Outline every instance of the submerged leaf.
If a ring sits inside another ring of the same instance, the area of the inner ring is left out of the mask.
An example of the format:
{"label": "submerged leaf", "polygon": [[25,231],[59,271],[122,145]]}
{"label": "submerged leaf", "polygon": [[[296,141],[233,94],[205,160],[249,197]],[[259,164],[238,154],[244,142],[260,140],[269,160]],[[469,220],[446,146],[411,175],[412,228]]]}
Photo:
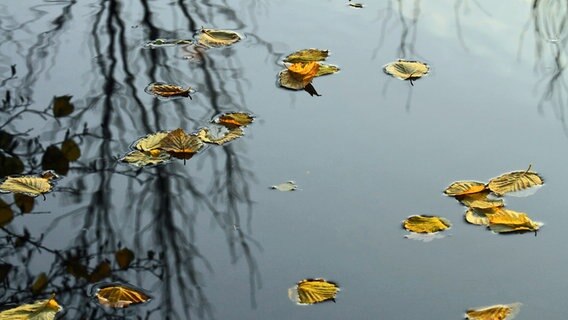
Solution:
{"label": "submerged leaf", "polygon": [[171,160],[171,156],[166,152],[161,152],[155,156],[150,152],[146,152],[135,150],[128,153],[123,157],[119,159],[119,161],[132,165],[139,167],[152,166],[164,164]]}
{"label": "submerged leaf", "polygon": [[384,72],[389,75],[396,78],[403,80],[410,80],[412,85],[412,81],[416,80],[426,75],[429,71],[429,66],[423,62],[407,60],[400,59],[396,61],[388,64],[383,67]]}
{"label": "submerged leaf", "polygon": [[274,189],[276,190],[285,192],[290,191],[294,191],[298,190],[298,186],[296,185],[294,181],[290,181],[276,185],[271,186],[270,189]]}
{"label": "submerged leaf", "polygon": [[221,125],[213,124],[208,127],[205,127],[198,130],[197,135],[204,143],[214,144],[219,145],[223,145],[227,143],[243,136],[245,131],[239,127],[231,128]]}
{"label": "submerged leaf", "polygon": [[12,175],[19,174],[23,172],[25,168],[23,163],[17,156],[9,157],[11,156],[6,156],[2,153],[0,153],[0,178]]}
{"label": "submerged leaf", "polygon": [[255,116],[251,114],[242,112],[228,112],[219,115],[213,118],[212,122],[229,128],[245,127],[254,122]]}
{"label": "submerged leaf", "polygon": [[147,294],[143,290],[122,284],[110,284],[98,287],[95,295],[100,304],[112,308],[125,308],[134,305],[148,302],[152,298]]}
{"label": "submerged leaf", "polygon": [[78,160],[81,154],[80,148],[79,147],[73,140],[69,139],[65,140],[62,144],[61,151],[66,159],[69,161],[74,161]]}
{"label": "submerged leaf", "polygon": [[494,211],[490,214],[486,214],[489,220],[489,228],[493,231],[499,233],[522,232],[536,232],[542,225],[541,223],[532,221],[526,213],[518,212],[502,208],[492,210]]}
{"label": "submerged leaf", "polygon": [[72,97],[73,96],[67,95],[63,95],[65,96],[54,97],[53,100],[53,114],[56,118],[70,115],[74,110],[74,106],[70,101]]}
{"label": "submerged leaf", "polygon": [[50,192],[52,190],[53,186],[49,179],[40,177],[32,176],[20,176],[18,177],[7,177],[0,185],[0,192],[6,192],[19,193],[34,197]]}
{"label": "submerged leaf", "polygon": [[335,302],[336,296],[340,289],[336,283],[319,278],[315,279],[308,279],[302,280],[295,286],[289,289],[288,292],[289,297],[292,301],[302,305],[309,305],[329,301]]}
{"label": "submerged leaf", "polygon": [[70,164],[64,153],[55,145],[50,145],[45,151],[42,158],[42,166],[43,170],[54,170],[58,174],[65,175],[68,173]]}
{"label": "submerged leaf", "polygon": [[198,36],[198,42],[203,45],[209,47],[222,47],[229,46],[241,40],[242,36],[236,32],[230,30],[212,29],[208,29],[202,28]]}
{"label": "submerged leaf", "polygon": [[13,220],[14,216],[14,214],[10,206],[5,202],[1,199],[0,200],[0,227],[3,227],[7,225]]}
{"label": "submerged leaf", "polygon": [[160,131],[153,133],[149,134],[139,139],[133,144],[133,148],[140,151],[150,151],[154,150],[159,149],[160,143],[170,132],[164,131]]}
{"label": "submerged leaf", "polygon": [[20,209],[21,213],[29,213],[33,211],[35,200],[34,198],[24,194],[14,193],[14,201],[17,207]]}
{"label": "submerged leaf", "polygon": [[186,88],[176,85],[158,82],[154,83],[150,83],[145,89],[145,92],[154,95],[158,97],[170,99],[171,98],[187,97],[191,98],[190,94],[196,92],[190,87]]}
{"label": "submerged leaf", "polygon": [[292,63],[318,61],[322,61],[326,59],[329,55],[329,50],[323,50],[311,48],[312,49],[305,49],[294,52],[287,56],[284,60],[284,62]]}
{"label": "submerged leaf", "polygon": [[134,252],[128,249],[129,248],[124,248],[117,251],[116,250],[115,257],[116,261],[120,268],[124,270],[127,269],[135,257]]}
{"label": "submerged leaf", "polygon": [[32,285],[31,290],[34,295],[37,295],[44,291],[48,284],[49,279],[48,278],[46,274],[42,272],[37,276]]}
{"label": "submerged leaf", "polygon": [[543,185],[544,183],[543,179],[535,172],[530,171],[530,167],[525,171],[516,171],[504,174],[498,177],[491,179],[488,184],[488,188],[494,193],[501,196],[507,193],[516,192],[524,190],[529,188]]}
{"label": "submerged leaf", "polygon": [[171,156],[182,159],[189,159],[198,152],[204,147],[204,143],[194,134],[187,134],[183,129],[179,128],[170,132],[160,143],[160,149],[161,149],[169,153]]}
{"label": "submerged leaf", "polygon": [[473,181],[457,181],[454,182],[444,190],[444,194],[451,196],[458,196],[468,194],[477,193],[485,190],[485,183],[481,182]]}
{"label": "submerged leaf", "polygon": [[501,305],[495,305],[491,306],[472,309],[466,311],[466,319],[473,320],[510,320],[514,318],[518,313],[522,304],[520,303],[511,303],[513,304]]}
{"label": "submerged leaf", "polygon": [[451,223],[446,219],[441,217],[433,216],[418,215],[414,215],[409,217],[403,221],[403,225],[404,229],[412,232],[421,233],[433,233],[445,230],[451,227]]}
{"label": "submerged leaf", "polygon": [[31,304],[26,304],[10,309],[0,312],[0,319],[5,320],[53,320],[58,312],[62,309],[53,296],[49,299],[37,301]]}

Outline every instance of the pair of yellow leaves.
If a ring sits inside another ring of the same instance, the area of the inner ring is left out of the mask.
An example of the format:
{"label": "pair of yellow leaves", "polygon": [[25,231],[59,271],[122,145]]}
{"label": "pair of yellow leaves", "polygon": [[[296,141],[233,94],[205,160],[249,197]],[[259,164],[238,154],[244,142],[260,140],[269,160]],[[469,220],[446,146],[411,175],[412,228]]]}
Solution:
{"label": "pair of yellow leaves", "polygon": [[501,175],[492,179],[487,183],[475,181],[458,181],[451,184],[444,192],[447,195],[455,198],[468,208],[465,214],[465,220],[471,224],[488,226],[493,231],[499,233],[537,231],[542,224],[531,220],[526,213],[518,212],[506,209],[503,199],[489,197],[493,194],[499,198],[507,194],[518,194],[543,185],[545,181],[535,172],[531,172],[530,167],[524,171],[515,171]]}
{"label": "pair of yellow leaves", "polygon": [[0,312],[0,319],[5,320],[54,320],[56,315],[62,308],[55,299],[54,295],[48,299],[36,301],[30,304],[26,304],[10,309]]}
{"label": "pair of yellow leaves", "polygon": [[418,61],[400,59],[383,66],[383,71],[387,74],[393,77],[403,80],[409,80],[412,86],[414,81],[419,79],[428,74],[430,67],[425,63]]}
{"label": "pair of yellow leaves", "polygon": [[295,90],[303,90],[309,85],[315,77],[332,74],[337,72],[340,70],[337,66],[325,64],[323,62],[329,55],[329,50],[312,49],[314,48],[300,50],[289,55],[284,60],[286,68],[279,73],[279,82],[282,87]]}
{"label": "pair of yellow leaves", "polygon": [[465,318],[471,320],[510,320],[514,318],[518,313],[522,304],[520,303],[510,303],[512,304],[499,305],[495,305],[491,306],[472,309],[466,311]]}
{"label": "pair of yellow leaves", "polygon": [[294,302],[301,305],[309,305],[329,301],[335,302],[336,296],[340,289],[336,283],[320,278],[314,279],[305,279],[300,281],[293,287],[288,290],[288,297]]}

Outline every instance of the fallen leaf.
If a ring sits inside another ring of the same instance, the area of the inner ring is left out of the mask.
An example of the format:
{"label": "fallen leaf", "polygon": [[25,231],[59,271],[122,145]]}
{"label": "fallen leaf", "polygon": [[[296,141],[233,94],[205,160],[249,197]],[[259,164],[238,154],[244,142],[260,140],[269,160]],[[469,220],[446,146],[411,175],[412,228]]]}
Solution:
{"label": "fallen leaf", "polygon": [[350,7],[357,8],[362,8],[365,6],[361,3],[355,3],[350,1],[352,0],[350,0],[349,5]]}
{"label": "fallen leaf", "polygon": [[536,232],[542,225],[542,223],[532,221],[526,213],[518,212],[502,208],[493,209],[493,211],[491,214],[487,214],[489,221],[489,228],[493,231],[499,233],[522,232]]}
{"label": "fallen leaf", "polygon": [[451,196],[458,196],[468,194],[478,193],[486,189],[485,183],[481,182],[473,181],[457,181],[454,182],[444,190],[444,194]]}
{"label": "fallen leaf", "polygon": [[245,127],[254,122],[255,116],[251,114],[242,112],[227,112],[217,116],[212,119],[212,123],[214,123],[230,128]]}
{"label": "fallen leaf", "polygon": [[133,144],[133,148],[140,151],[150,151],[155,150],[160,148],[160,142],[170,133],[166,131],[160,131],[153,133],[149,134],[139,139]]}
{"label": "fallen leaf", "polygon": [[336,283],[320,278],[314,279],[306,279],[299,282],[293,287],[288,290],[289,298],[294,302],[301,305],[309,305],[329,301],[335,302],[336,295],[340,290],[339,286]]}
{"label": "fallen leaf", "polygon": [[223,125],[213,124],[207,127],[200,128],[197,132],[197,136],[205,143],[220,145],[224,145],[224,144],[234,140],[243,136],[245,131],[239,127],[229,128]]}
{"label": "fallen leaf", "polygon": [[26,304],[10,309],[0,312],[0,319],[5,320],[53,320],[58,312],[62,309],[53,296],[49,299],[43,300],[38,300],[31,304]]}
{"label": "fallen leaf", "polygon": [[485,190],[480,192],[461,195],[454,197],[461,203],[469,208],[486,209],[499,207],[503,207],[505,204],[503,199],[491,199],[487,197],[491,194],[489,190]]}
{"label": "fallen leaf", "polygon": [[52,190],[53,186],[49,179],[35,176],[21,176],[17,177],[7,177],[0,185],[0,192],[6,192],[19,193],[33,197],[37,197],[38,196],[49,192]]}
{"label": "fallen leaf", "polygon": [[316,77],[318,77],[332,74],[336,73],[340,71],[340,69],[338,66],[320,63],[319,64],[319,68],[315,76]]}
{"label": "fallen leaf", "polygon": [[67,95],[63,95],[65,96],[54,97],[53,100],[53,113],[54,117],[58,118],[59,117],[64,117],[70,115],[74,110],[74,106],[70,101],[72,97],[73,96]]}
{"label": "fallen leaf", "polygon": [[119,267],[123,270],[127,269],[135,257],[134,252],[130,250],[127,248],[123,248],[115,252],[115,258]]}
{"label": "fallen leaf", "polygon": [[119,161],[138,167],[152,166],[164,164],[171,160],[171,156],[166,152],[161,152],[154,156],[151,152],[146,152],[135,150],[126,154],[126,155],[119,159]]}
{"label": "fallen leaf", "polygon": [[288,55],[283,61],[290,63],[296,63],[303,62],[301,63],[316,61],[322,61],[326,59],[329,55],[329,51],[319,49],[311,48],[309,49],[305,49],[297,51]]}
{"label": "fallen leaf", "polygon": [[465,315],[466,319],[473,320],[510,320],[514,318],[518,313],[522,304],[520,303],[511,303],[513,304],[501,305],[496,305],[485,307],[481,307],[473,309],[467,310]]}
{"label": "fallen leaf", "polygon": [[148,302],[152,298],[142,290],[134,287],[122,284],[109,284],[107,285],[99,286],[95,294],[100,304],[111,308],[125,308],[134,305]]}
{"label": "fallen leaf", "polygon": [[396,78],[403,80],[409,80],[413,86],[413,81],[418,79],[428,74],[430,67],[425,63],[417,61],[413,61],[409,60],[400,59],[396,61],[388,64],[383,67],[384,72],[389,75]]}
{"label": "fallen leaf", "polygon": [[531,167],[529,166],[528,170],[522,171],[515,171],[501,175],[501,176],[491,179],[488,184],[488,188],[494,193],[501,196],[507,193],[516,192],[534,187],[543,185],[544,183],[543,179],[535,172],[530,171]]}
{"label": "fallen leaf", "polygon": [[305,88],[309,84],[319,71],[319,64],[316,62],[311,62],[307,63],[295,63],[287,66],[287,70],[282,70],[279,74],[279,82],[281,86],[287,88],[295,90],[301,90]]}
{"label": "fallen leaf", "polygon": [[158,97],[169,99],[171,98],[188,97],[191,99],[191,95],[190,94],[196,92],[190,87],[186,88],[176,85],[158,82],[154,83],[150,83],[145,89],[145,92],[154,95]]}
{"label": "fallen leaf", "polygon": [[418,215],[414,215],[409,217],[403,221],[403,228],[409,231],[417,233],[433,233],[445,230],[451,227],[451,223],[447,219],[440,217],[434,216]]}
{"label": "fallen leaf", "polygon": [[208,29],[202,28],[198,36],[198,42],[203,45],[209,47],[222,47],[229,46],[241,40],[242,36],[236,32],[230,30],[212,29]]}
{"label": "fallen leaf", "polygon": [[290,181],[276,185],[271,186],[270,189],[274,189],[276,190],[285,192],[290,191],[294,191],[298,190],[298,186],[296,185],[294,181]]}
{"label": "fallen leaf", "polygon": [[488,219],[487,213],[493,213],[493,210],[486,210],[470,208],[466,211],[464,218],[469,224],[489,226],[489,217]]}
{"label": "fallen leaf", "polygon": [[194,134],[190,134],[186,133],[183,129],[179,128],[170,132],[160,143],[160,149],[166,151],[172,156],[181,159],[189,159],[198,152],[204,147],[204,143]]}

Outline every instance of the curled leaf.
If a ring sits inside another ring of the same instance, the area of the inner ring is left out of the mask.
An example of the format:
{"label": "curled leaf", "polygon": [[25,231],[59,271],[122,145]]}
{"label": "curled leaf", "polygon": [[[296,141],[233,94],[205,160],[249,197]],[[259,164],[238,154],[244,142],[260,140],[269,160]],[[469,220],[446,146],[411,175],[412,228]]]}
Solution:
{"label": "curled leaf", "polygon": [[413,85],[412,81],[416,80],[428,74],[430,67],[425,63],[417,61],[413,61],[409,60],[400,59],[396,61],[388,64],[383,67],[383,71],[387,74],[393,77],[403,80],[409,80]]}
{"label": "curled leaf", "polygon": [[134,305],[145,303],[149,301],[151,297],[141,289],[132,286],[121,284],[108,284],[97,287],[95,295],[100,304],[111,308],[125,308]]}
{"label": "curled leaf", "polygon": [[440,217],[434,216],[418,215],[414,215],[409,217],[403,221],[403,228],[409,231],[417,233],[433,233],[445,230],[451,227],[451,223],[447,219]]}
{"label": "curled leaf", "polygon": [[191,99],[191,94],[196,91],[190,87],[186,88],[176,85],[159,82],[154,82],[156,83],[151,83],[145,88],[145,92],[161,98],[169,99],[173,98],[188,97]]}
{"label": "curled leaf", "polygon": [[319,63],[319,68],[315,76],[316,77],[328,75],[336,73],[340,71],[340,69],[339,67],[335,65],[331,65],[327,64]]}
{"label": "curled leaf", "polygon": [[228,112],[219,115],[213,118],[211,122],[224,126],[230,129],[240,127],[245,127],[254,122],[255,116],[251,114],[242,112]]}
{"label": "curled leaf", "polygon": [[309,62],[307,63],[295,63],[287,66],[287,69],[280,72],[279,75],[279,82],[281,86],[287,88],[295,90],[301,90],[305,88],[312,80],[317,74],[319,70],[319,64],[316,62]]}
{"label": "curled leaf", "polygon": [[458,196],[468,194],[478,193],[486,189],[485,184],[486,183],[474,181],[457,181],[454,182],[444,190],[444,194],[451,196]]}
{"label": "curled leaf", "polygon": [[501,305],[496,305],[485,307],[481,307],[473,309],[467,310],[465,315],[466,319],[473,320],[510,320],[514,318],[518,313],[522,304],[520,303],[511,303],[513,304]]}
{"label": "curled leaf", "polygon": [[518,212],[502,208],[494,209],[492,213],[487,215],[489,222],[489,228],[493,231],[499,233],[522,232],[536,232],[542,225],[542,223],[532,221],[526,213]]}
{"label": "curled leaf", "polygon": [[501,176],[491,179],[488,184],[488,188],[494,193],[501,196],[507,193],[516,192],[528,189],[534,187],[543,185],[544,183],[543,179],[536,172],[530,171],[530,167],[525,171],[515,171],[501,175]]}
{"label": "curled leaf", "polygon": [[297,51],[288,55],[284,60],[284,62],[293,63],[297,63],[301,62],[302,63],[316,61],[322,61],[326,59],[329,55],[329,51],[319,49],[312,48],[308,49],[305,49]]}
{"label": "curled leaf", "polygon": [[236,32],[230,30],[212,29],[208,29],[202,28],[198,36],[198,42],[202,45],[209,47],[222,47],[229,46],[241,40],[242,36]]}
{"label": "curled leaf", "polygon": [[489,224],[489,219],[487,215],[487,213],[493,213],[493,210],[485,210],[479,209],[469,208],[466,212],[464,217],[467,222],[471,224],[478,225],[483,225],[488,226]]}
{"label": "curled leaf", "polygon": [[208,127],[205,127],[198,130],[197,135],[201,140],[205,143],[220,145],[224,145],[224,144],[239,138],[244,135],[244,131],[239,127],[229,128],[223,125],[212,124]]}
{"label": "curled leaf", "polygon": [[319,278],[314,279],[305,279],[300,281],[293,287],[288,290],[289,298],[294,302],[301,305],[309,305],[329,301],[335,302],[336,296],[340,289],[336,283]]}
{"label": "curled leaf", "polygon": [[154,150],[159,149],[160,143],[170,132],[164,131],[160,131],[153,133],[149,134],[139,139],[133,144],[133,148],[140,151],[150,151]]}
{"label": "curled leaf", "polygon": [[158,154],[156,156],[151,152],[146,152],[135,150],[126,154],[126,155],[119,159],[119,161],[138,167],[154,166],[164,164],[171,160],[171,156],[166,152],[162,152],[158,150]]}
{"label": "curled leaf", "polygon": [[470,208],[483,209],[487,209],[501,207],[505,206],[503,199],[492,199],[488,198],[490,191],[486,190],[477,193],[473,193],[456,196],[457,200],[464,205]]}

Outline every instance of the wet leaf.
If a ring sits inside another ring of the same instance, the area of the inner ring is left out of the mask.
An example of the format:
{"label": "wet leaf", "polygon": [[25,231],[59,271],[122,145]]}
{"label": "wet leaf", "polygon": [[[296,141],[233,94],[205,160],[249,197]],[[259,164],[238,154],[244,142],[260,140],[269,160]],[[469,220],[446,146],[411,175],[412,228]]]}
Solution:
{"label": "wet leaf", "polygon": [[110,261],[106,260],[98,264],[93,271],[89,276],[89,282],[92,283],[100,282],[102,280],[111,276],[112,274]]}
{"label": "wet leaf", "polygon": [[488,226],[489,224],[489,219],[487,215],[487,213],[493,213],[493,210],[490,209],[488,210],[469,208],[466,212],[464,217],[467,222],[471,224]]}
{"label": "wet leaf", "polygon": [[163,98],[171,98],[188,97],[191,99],[190,93],[191,94],[195,92],[191,87],[186,88],[176,85],[158,82],[154,83],[150,83],[145,89],[145,92]]}
{"label": "wet leaf", "polygon": [[285,192],[290,191],[294,191],[298,190],[298,186],[296,185],[294,181],[290,181],[276,185],[271,186],[270,189],[274,189],[276,190]]}
{"label": "wet leaf", "polygon": [[12,309],[10,309],[0,312],[0,319],[5,320],[51,320],[55,319],[55,315],[62,309],[53,296],[49,299],[43,300],[39,300],[31,304],[25,304]]}
{"label": "wet leaf", "polygon": [[201,140],[205,143],[220,145],[227,143],[243,136],[245,132],[240,127],[236,127],[229,129],[227,126],[213,124],[208,127],[205,127],[198,130],[197,135]]}
{"label": "wet leaf", "polygon": [[166,152],[160,152],[155,156],[150,152],[144,152],[137,150],[135,150],[128,153],[123,157],[119,159],[119,161],[138,167],[152,166],[164,164],[171,160],[171,156]]}
{"label": "wet leaf", "polygon": [[510,320],[514,318],[518,313],[522,304],[520,303],[511,303],[513,304],[501,305],[495,305],[486,307],[482,307],[471,309],[466,311],[466,319],[473,320]]}
{"label": "wet leaf", "polygon": [[242,36],[235,32],[230,30],[212,29],[208,29],[202,28],[198,36],[198,42],[203,45],[209,47],[222,47],[229,46],[241,40]]}
{"label": "wet leaf", "polygon": [[68,173],[70,164],[68,159],[66,158],[64,154],[57,146],[53,145],[48,147],[43,155],[42,160],[42,166],[43,170],[54,170],[57,174],[64,175]]}
{"label": "wet leaf", "polygon": [[361,3],[350,2],[352,1],[350,0],[349,5],[350,7],[355,8],[362,8],[365,6]]}
{"label": "wet leaf", "polygon": [[194,41],[190,39],[155,39],[144,44],[144,47],[154,49],[154,48],[167,47],[182,45],[189,45],[194,44]]}
{"label": "wet leaf", "polygon": [[516,192],[534,187],[543,185],[544,183],[543,179],[535,172],[530,171],[531,166],[525,171],[516,171],[504,174],[498,177],[491,179],[488,184],[488,188],[494,193],[501,196],[507,193]]}
{"label": "wet leaf", "polygon": [[20,159],[18,157],[14,156],[15,157],[5,156],[4,154],[0,153],[0,177],[4,177],[8,176],[22,173],[24,170],[24,165]]}
{"label": "wet leaf", "polygon": [[417,233],[433,233],[445,230],[451,227],[451,223],[446,219],[441,217],[420,215],[414,215],[409,217],[403,222],[403,226],[406,230]]}
{"label": "wet leaf", "polygon": [[121,284],[108,284],[110,285],[105,285],[98,288],[95,294],[100,304],[112,308],[125,308],[134,305],[148,302],[152,298],[141,289]]}
{"label": "wet leaf", "polygon": [[315,279],[308,279],[302,280],[295,286],[289,289],[288,294],[290,299],[300,305],[309,305],[329,301],[335,302],[336,296],[340,289],[336,283],[319,278]]}
{"label": "wet leaf", "polygon": [[120,268],[124,270],[127,269],[135,257],[134,252],[130,250],[127,248],[123,248],[117,251],[116,250],[115,257],[116,261]]}
{"label": "wet leaf", "polygon": [[458,196],[468,194],[478,193],[486,189],[485,183],[481,182],[473,181],[456,181],[449,186],[444,190],[444,194],[451,196]]}
{"label": "wet leaf", "polygon": [[163,139],[160,144],[160,149],[161,149],[169,153],[171,156],[182,159],[189,159],[203,148],[204,144],[195,134],[190,134],[186,133],[183,129],[179,128],[172,131]]}
{"label": "wet leaf", "polygon": [[228,112],[219,115],[213,118],[212,123],[214,123],[230,128],[245,127],[254,122],[255,116],[251,114],[242,112]]}
{"label": "wet leaf", "polygon": [[69,139],[65,140],[62,144],[61,151],[66,159],[69,161],[74,161],[78,160],[81,154],[80,148],[79,147],[73,140]]}
{"label": "wet leaf", "polygon": [[168,134],[170,132],[164,131],[160,131],[158,132],[152,133],[145,136],[136,141],[133,145],[133,148],[140,151],[150,151],[154,150],[159,149],[160,143]]}
{"label": "wet leaf", "polygon": [[319,68],[315,76],[316,77],[328,75],[339,72],[340,70],[340,68],[338,66],[320,63],[319,66]]}
{"label": "wet leaf", "polygon": [[488,198],[490,191],[486,190],[477,193],[463,194],[465,195],[456,196],[457,200],[464,205],[470,208],[485,209],[500,207],[504,207],[504,203],[503,199],[492,199]]}
{"label": "wet leaf", "polygon": [[3,227],[7,225],[13,220],[14,216],[14,214],[10,206],[5,202],[1,199],[0,200],[0,227]]}
{"label": "wet leaf", "polygon": [[284,60],[284,62],[292,63],[296,63],[303,62],[301,63],[316,61],[322,61],[326,59],[329,55],[329,50],[323,50],[312,48],[310,49],[305,49],[294,52],[287,56]]}
{"label": "wet leaf", "polygon": [[31,290],[34,295],[37,295],[43,292],[46,288],[48,284],[49,280],[46,274],[42,272],[37,276],[32,285]]}
{"label": "wet leaf", "polygon": [[19,193],[33,197],[37,197],[38,196],[49,192],[52,190],[53,186],[49,179],[33,176],[21,176],[17,177],[7,177],[0,185],[0,192],[6,192]]}
{"label": "wet leaf", "polygon": [[531,220],[526,213],[518,212],[502,208],[498,208],[493,210],[492,214],[487,214],[489,221],[489,228],[493,231],[499,233],[522,232],[534,232],[538,230],[542,224]]}
{"label": "wet leaf", "polygon": [[72,97],[73,96],[67,95],[63,95],[65,96],[54,97],[53,102],[53,113],[54,117],[64,117],[70,115],[74,110],[74,106],[70,101]]}
{"label": "wet leaf", "polygon": [[416,80],[426,75],[429,71],[429,66],[423,62],[407,60],[400,59],[396,61],[388,64],[383,67],[384,72],[389,75],[396,78],[403,80],[410,80],[412,85],[412,81]]}

